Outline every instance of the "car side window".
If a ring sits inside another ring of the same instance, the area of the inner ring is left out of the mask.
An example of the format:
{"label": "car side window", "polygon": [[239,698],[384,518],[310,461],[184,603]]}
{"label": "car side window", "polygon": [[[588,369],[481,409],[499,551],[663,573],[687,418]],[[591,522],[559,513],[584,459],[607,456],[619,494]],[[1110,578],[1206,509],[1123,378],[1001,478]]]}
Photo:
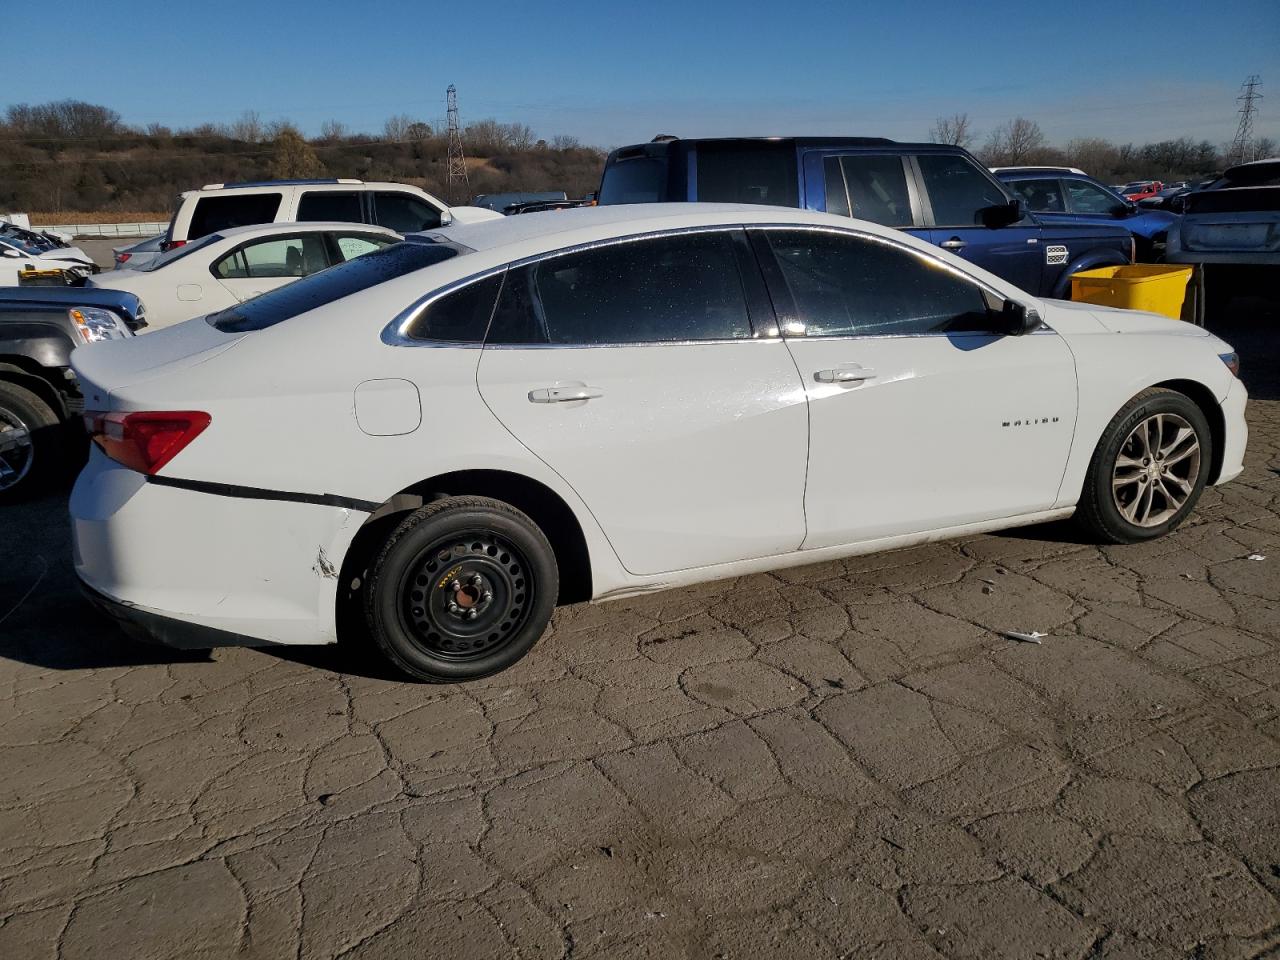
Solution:
{"label": "car side window", "polygon": [[393,243],[397,242],[394,238],[377,236],[366,234],[357,235],[351,234],[335,234],[334,238],[343,263]]}
{"label": "car side window", "polygon": [[1113,214],[1121,204],[1120,200],[1094,184],[1079,180],[1066,180],[1065,184],[1072,212],[1095,214]]}
{"label": "car side window", "polygon": [[847,156],[827,156],[824,161],[827,212],[867,220],[893,227],[912,225],[912,215],[903,161],[900,156],[851,155]]}
{"label": "car side window", "polygon": [[212,233],[233,227],[274,222],[280,206],[282,193],[256,193],[255,194],[202,196],[198,199],[193,211],[186,238],[188,242]]}
{"label": "car side window", "polygon": [[552,257],[508,272],[487,342],[501,344],[603,345],[751,338],[752,330],[732,231],[717,231],[666,236],[612,244],[591,250]]}
{"label": "car side window", "polygon": [[419,197],[401,191],[381,191],[374,194],[374,223],[402,233],[413,232],[436,228],[441,225],[440,211]]}
{"label": "car side window", "polygon": [[304,222],[341,222],[360,223],[365,219],[362,214],[360,193],[352,191],[338,191],[312,190],[303,192],[298,205],[297,220]]}
{"label": "car side window", "polygon": [[783,325],[788,336],[905,336],[980,331],[991,328],[987,299],[980,286],[929,256],[885,240],[815,231],[768,230],[764,232],[798,316]]}
{"label": "car side window", "polygon": [[256,278],[282,278],[303,277],[324,269],[329,265],[325,252],[323,240],[319,233],[295,237],[272,239],[251,243],[228,255],[214,265],[213,272],[221,279]]}
{"label": "car side window", "polygon": [[451,343],[482,343],[494,311],[495,301],[503,284],[503,273],[499,273],[465,284],[431,301],[404,332],[407,337],[417,340]]}
{"label": "car side window", "polygon": [[921,154],[917,159],[932,208],[934,223],[939,226],[973,226],[982,224],[982,211],[988,208],[1008,203],[1008,199],[998,186],[963,156],[951,154]]}
{"label": "car side window", "polygon": [[1022,180],[1010,184],[1016,194],[1026,201],[1028,208],[1033,211],[1058,213],[1065,212],[1060,182],[1054,178]]}

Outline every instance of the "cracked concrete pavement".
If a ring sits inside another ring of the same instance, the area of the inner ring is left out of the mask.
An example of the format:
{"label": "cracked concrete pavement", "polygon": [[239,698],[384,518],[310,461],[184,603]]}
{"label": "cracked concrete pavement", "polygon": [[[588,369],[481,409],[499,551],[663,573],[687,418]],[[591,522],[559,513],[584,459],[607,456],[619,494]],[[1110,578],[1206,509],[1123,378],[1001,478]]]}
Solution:
{"label": "cracked concrete pavement", "polygon": [[[550,634],[512,671],[460,688],[400,683],[357,652],[220,650],[205,658],[130,643],[75,596],[62,494],[3,512],[0,599],[0,958],[76,958],[707,957],[1130,958],[1275,956],[1280,950],[1280,388],[1275,361],[1242,350],[1254,399],[1247,471],[1238,482],[1206,493],[1192,521],[1170,538],[1144,546],[1095,548],[1061,525],[974,538],[557,612]],[[1001,638],[1004,629],[1047,631],[1040,646]]]}

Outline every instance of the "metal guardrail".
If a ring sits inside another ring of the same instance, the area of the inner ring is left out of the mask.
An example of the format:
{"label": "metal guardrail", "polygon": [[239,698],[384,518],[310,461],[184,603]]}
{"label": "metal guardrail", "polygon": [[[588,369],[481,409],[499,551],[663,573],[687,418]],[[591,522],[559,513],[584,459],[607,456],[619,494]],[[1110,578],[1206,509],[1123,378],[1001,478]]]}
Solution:
{"label": "metal guardrail", "polygon": [[142,238],[164,233],[168,227],[168,221],[148,222],[81,224],[74,223],[33,225],[32,230],[52,230],[68,233],[78,237],[129,238]]}

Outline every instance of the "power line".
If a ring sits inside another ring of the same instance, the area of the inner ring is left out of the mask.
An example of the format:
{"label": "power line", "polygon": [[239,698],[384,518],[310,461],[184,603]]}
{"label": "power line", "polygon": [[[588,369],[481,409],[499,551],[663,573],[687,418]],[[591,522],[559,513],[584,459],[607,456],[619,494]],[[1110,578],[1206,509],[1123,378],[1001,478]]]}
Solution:
{"label": "power line", "polygon": [[[447,125],[448,147],[447,188],[449,202],[456,203],[467,198],[470,193],[469,177],[467,172],[457,105],[456,87],[451,83],[447,89]],[[460,199],[456,191],[458,186],[464,187],[464,193]]]}
{"label": "power line", "polygon": [[1253,74],[1248,77],[1241,87],[1242,92],[1236,99],[1242,104],[1238,111],[1240,118],[1230,152],[1236,163],[1243,163],[1252,158],[1253,146],[1253,125],[1257,101],[1263,98],[1257,90],[1261,83],[1259,75]]}

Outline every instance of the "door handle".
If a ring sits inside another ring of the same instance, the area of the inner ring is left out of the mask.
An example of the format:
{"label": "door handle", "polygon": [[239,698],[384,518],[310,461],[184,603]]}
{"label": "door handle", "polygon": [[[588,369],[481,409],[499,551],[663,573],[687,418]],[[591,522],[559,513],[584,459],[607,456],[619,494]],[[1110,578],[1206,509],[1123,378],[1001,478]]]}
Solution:
{"label": "door handle", "polygon": [[603,397],[603,391],[587,386],[566,386],[536,389],[529,392],[528,397],[529,401],[535,403],[556,403],[588,400]]}
{"label": "door handle", "polygon": [[942,248],[953,251],[958,251],[967,246],[967,242],[957,237],[944,241],[939,244]]}
{"label": "door handle", "polygon": [[873,379],[878,375],[872,369],[860,367],[842,367],[817,371],[814,375],[816,381],[822,383],[849,383],[860,382]]}

